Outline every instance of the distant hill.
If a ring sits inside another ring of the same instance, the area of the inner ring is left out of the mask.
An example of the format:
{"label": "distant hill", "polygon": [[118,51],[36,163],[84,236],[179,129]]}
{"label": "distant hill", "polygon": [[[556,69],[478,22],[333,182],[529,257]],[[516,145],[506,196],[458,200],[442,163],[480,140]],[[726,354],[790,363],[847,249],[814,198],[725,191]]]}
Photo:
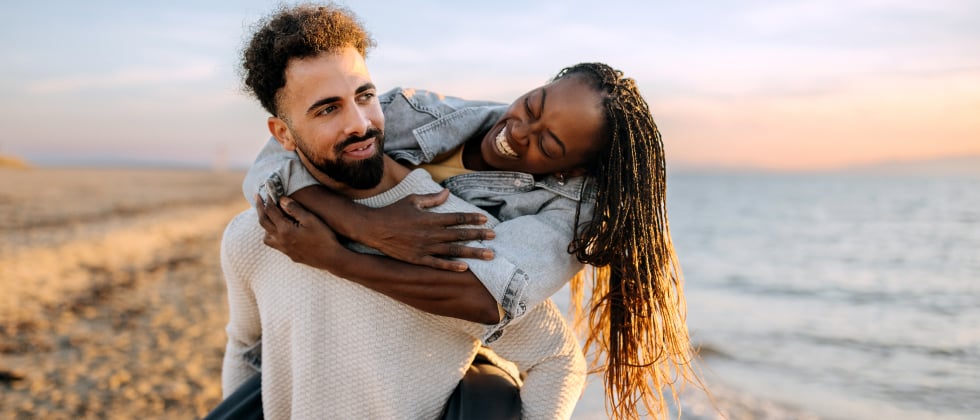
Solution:
{"label": "distant hill", "polygon": [[30,167],[30,165],[25,161],[21,159],[10,156],[7,156],[0,154],[0,168],[12,168],[21,169]]}
{"label": "distant hill", "polygon": [[970,156],[957,156],[918,160],[887,161],[878,163],[849,166],[840,169],[841,172],[851,173],[872,174],[903,175],[980,175],[980,154]]}

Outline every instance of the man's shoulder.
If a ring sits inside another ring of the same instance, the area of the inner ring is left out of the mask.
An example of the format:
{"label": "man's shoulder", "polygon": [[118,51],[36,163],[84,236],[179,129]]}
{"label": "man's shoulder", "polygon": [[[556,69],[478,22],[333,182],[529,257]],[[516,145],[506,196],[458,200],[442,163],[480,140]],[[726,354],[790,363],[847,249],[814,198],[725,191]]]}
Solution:
{"label": "man's shoulder", "polygon": [[258,215],[254,207],[249,207],[236,215],[228,224],[225,231],[253,230],[257,228],[262,229],[258,222]]}
{"label": "man's shoulder", "polygon": [[250,207],[237,215],[230,221],[226,227],[223,235],[221,244],[223,252],[235,251],[239,253],[261,249],[265,245],[262,241],[264,231],[258,221],[258,216],[254,208]]}

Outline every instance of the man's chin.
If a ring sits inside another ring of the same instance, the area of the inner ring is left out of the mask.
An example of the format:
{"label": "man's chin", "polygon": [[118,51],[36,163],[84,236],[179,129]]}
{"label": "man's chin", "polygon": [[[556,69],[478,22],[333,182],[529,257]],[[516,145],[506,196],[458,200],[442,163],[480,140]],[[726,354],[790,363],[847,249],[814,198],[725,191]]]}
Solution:
{"label": "man's chin", "polygon": [[371,189],[379,185],[383,174],[379,174],[375,177],[367,177],[355,179],[348,182],[344,182],[344,184],[349,186],[350,188],[360,190],[366,190]]}
{"label": "man's chin", "polygon": [[381,182],[384,172],[383,160],[380,155],[376,155],[369,158],[352,161],[341,159],[338,164],[316,165],[318,171],[330,178],[353,189],[364,190],[374,188]]}

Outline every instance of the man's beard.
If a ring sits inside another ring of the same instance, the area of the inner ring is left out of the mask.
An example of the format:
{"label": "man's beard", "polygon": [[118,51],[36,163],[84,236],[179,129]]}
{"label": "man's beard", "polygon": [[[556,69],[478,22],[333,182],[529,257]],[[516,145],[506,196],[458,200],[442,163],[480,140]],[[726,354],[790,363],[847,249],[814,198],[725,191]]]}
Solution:
{"label": "man's beard", "polygon": [[334,151],[336,156],[342,156],[344,148],[354,143],[361,142],[373,137],[375,138],[377,151],[375,155],[369,158],[350,162],[345,161],[341,158],[334,160],[323,159],[308,150],[304,141],[293,133],[296,145],[314,167],[322,173],[332,179],[355,189],[369,189],[377,186],[380,182],[384,172],[383,152],[384,138],[384,132],[375,128],[371,128],[362,136],[352,136],[335,146]]}

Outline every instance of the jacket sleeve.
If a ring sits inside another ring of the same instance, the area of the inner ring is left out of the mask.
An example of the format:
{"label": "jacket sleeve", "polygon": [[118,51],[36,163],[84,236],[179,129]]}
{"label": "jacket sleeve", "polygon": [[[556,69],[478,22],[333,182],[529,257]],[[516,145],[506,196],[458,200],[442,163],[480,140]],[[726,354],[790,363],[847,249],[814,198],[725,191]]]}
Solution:
{"label": "jacket sleeve", "polygon": [[248,238],[244,224],[245,218],[256,218],[254,211],[246,211],[234,219],[225,231],[221,246],[221,263],[226,282],[229,311],[229,321],[226,327],[227,341],[222,370],[222,390],[223,398],[227,397],[252,376],[256,373],[260,364],[260,351],[261,325],[257,303],[248,281],[255,275],[254,269],[259,266],[249,254],[249,243],[261,243],[261,238]]}
{"label": "jacket sleeve", "polygon": [[256,193],[264,197],[266,193],[265,188],[266,181],[275,174],[280,178],[285,195],[290,195],[301,189],[319,183],[303,165],[296,153],[285,150],[275,138],[270,138],[246,174],[242,187],[245,198],[254,206],[254,200]]}
{"label": "jacket sleeve", "polygon": [[569,419],[584,387],[586,376],[586,362],[576,338],[556,306],[550,299],[528,311],[523,319],[508,328],[508,333],[488,346],[500,356],[516,364],[524,377],[521,393],[523,419]]}
{"label": "jacket sleeve", "polygon": [[574,255],[567,253],[567,247],[574,235],[574,224],[577,202],[563,197],[558,197],[548,203],[536,213],[501,221],[494,229],[496,236],[492,241],[483,242],[495,251],[495,257],[492,261],[466,260],[472,272],[482,281],[504,310],[505,315],[502,321],[488,330],[484,341],[491,342],[501,336],[504,327],[525,315],[527,309],[539,305],[563,287],[584,266]]}

